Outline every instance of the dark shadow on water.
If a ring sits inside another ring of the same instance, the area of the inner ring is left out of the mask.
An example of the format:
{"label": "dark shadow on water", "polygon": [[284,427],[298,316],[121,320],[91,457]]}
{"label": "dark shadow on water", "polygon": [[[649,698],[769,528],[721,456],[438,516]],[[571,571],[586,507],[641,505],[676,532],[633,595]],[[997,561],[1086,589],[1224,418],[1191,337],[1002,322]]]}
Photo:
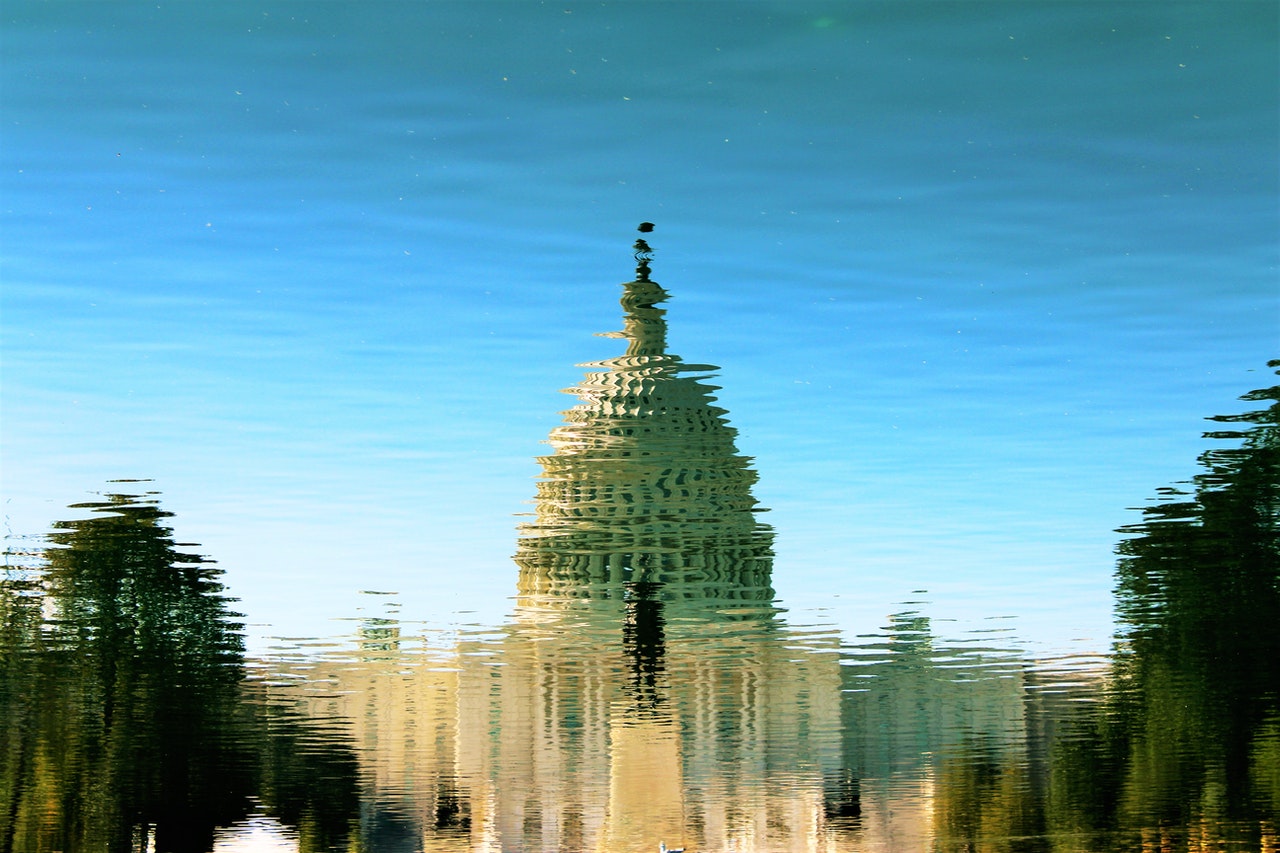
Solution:
{"label": "dark shadow on water", "polygon": [[12,566],[0,586],[3,632],[0,636],[0,713],[5,721],[0,769],[0,850],[16,853],[152,850],[197,853],[212,849],[216,828],[241,822],[259,805],[324,845],[344,839],[356,810],[353,758],[332,740],[305,748],[305,730],[246,693],[241,628],[212,563],[176,544],[153,492],[147,495],[108,494],[99,502],[73,505],[89,517],[57,523],[44,548],[19,568]]}
{"label": "dark shadow on water", "polygon": [[135,850],[149,835],[160,848],[178,851],[208,850],[216,826],[242,817],[254,786],[253,755],[236,744],[242,653],[240,630],[211,565],[199,556],[179,551],[163,521],[168,515],[150,500],[110,494],[101,502],[73,507],[94,513],[91,518],[57,523],[38,573],[5,584],[5,667],[3,699],[8,741],[3,766],[6,850]]}
{"label": "dark shadow on water", "polygon": [[1225,427],[1205,433],[1207,439],[1231,443],[1200,455],[1201,472],[1185,487],[1163,489],[1138,522],[1122,529],[1116,580],[1118,626],[1115,651],[1104,699],[1074,721],[1054,747],[1055,780],[1047,810],[1064,831],[1118,833],[1129,848],[1188,850],[1207,839],[1240,850],[1280,849],[1280,612],[1280,385],[1248,393],[1242,400],[1269,405],[1240,414],[1210,418]]}

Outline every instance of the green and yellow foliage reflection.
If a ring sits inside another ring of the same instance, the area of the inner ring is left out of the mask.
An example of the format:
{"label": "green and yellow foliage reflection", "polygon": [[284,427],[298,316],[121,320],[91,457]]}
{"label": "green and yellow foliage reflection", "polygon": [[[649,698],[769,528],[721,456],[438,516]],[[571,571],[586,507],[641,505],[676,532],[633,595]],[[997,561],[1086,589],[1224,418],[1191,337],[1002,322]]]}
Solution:
{"label": "green and yellow foliage reflection", "polygon": [[[164,513],[152,497],[112,494],[100,502],[73,506],[88,517],[58,523],[44,548],[9,570],[0,589],[3,632],[0,636],[0,712],[5,720],[0,770],[0,850],[18,852],[155,850],[196,853],[212,849],[216,830],[248,816],[254,797],[287,820],[304,826],[309,813],[340,826],[313,830],[318,850],[345,833],[354,809],[354,761],[341,762],[341,749],[298,750],[299,727],[253,699],[243,684],[244,657],[241,630],[212,563],[175,545]],[[287,779],[328,778],[341,790],[297,791],[276,781],[280,769],[323,764],[326,774],[286,773]]]}

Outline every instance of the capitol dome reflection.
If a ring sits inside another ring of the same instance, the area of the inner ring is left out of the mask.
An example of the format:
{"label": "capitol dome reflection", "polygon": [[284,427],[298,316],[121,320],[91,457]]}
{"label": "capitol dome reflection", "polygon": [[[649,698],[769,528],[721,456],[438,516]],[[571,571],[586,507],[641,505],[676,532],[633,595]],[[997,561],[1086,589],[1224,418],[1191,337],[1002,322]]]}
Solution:
{"label": "capitol dome reflection", "polygon": [[[491,830],[507,844],[543,849],[654,850],[660,846],[808,850],[823,821],[824,760],[839,759],[839,670],[835,655],[816,655],[797,649],[773,602],[771,583],[773,530],[758,520],[762,509],[751,492],[757,478],[707,380],[715,366],[687,363],[667,350],[666,290],[648,277],[648,244],[640,240],[636,280],[622,284],[623,329],[606,335],[626,342],[624,354],[588,365],[585,379],[569,391],[580,399],[548,437],[554,453],[541,457],[532,518],[519,526],[517,606],[495,658],[463,654],[489,671],[473,681],[489,687],[477,714],[495,722],[496,750],[465,750],[484,759],[461,775],[503,803]],[[512,791],[547,792],[514,799]]]}
{"label": "capitol dome reflection", "polygon": [[357,655],[274,665],[270,699],[295,704],[307,719],[342,721],[360,755],[362,811],[359,826],[361,849],[441,851],[575,850],[621,853],[669,848],[814,853],[931,849],[971,785],[953,756],[975,754],[990,766],[1021,768],[1029,759],[1021,697],[1025,680],[1016,656],[984,645],[946,646],[916,610],[896,616],[882,634],[863,636],[850,648],[832,625],[790,625],[774,598],[771,578],[774,534],[751,491],[758,480],[708,382],[713,366],[686,363],[667,351],[666,290],[648,278],[647,243],[639,242],[641,267],[622,291],[624,353],[590,365],[542,458],[532,513],[517,526],[515,606],[503,624],[466,627],[421,645],[401,635],[395,612],[364,620]]}
{"label": "capitol dome reflection", "polygon": [[628,342],[624,355],[592,364],[585,379],[571,390],[582,401],[565,413],[565,423],[553,430],[548,441],[555,453],[538,459],[544,473],[537,487],[534,518],[521,526],[517,562],[521,568],[521,594],[570,594],[574,590],[634,583],[657,583],[681,597],[707,592],[769,598],[772,530],[756,518],[762,510],[750,492],[758,476],[735,446],[736,433],[713,395],[718,388],[703,381],[714,366],[689,364],[667,351],[665,309],[668,291],[645,277],[623,285],[624,329],[608,335]]}

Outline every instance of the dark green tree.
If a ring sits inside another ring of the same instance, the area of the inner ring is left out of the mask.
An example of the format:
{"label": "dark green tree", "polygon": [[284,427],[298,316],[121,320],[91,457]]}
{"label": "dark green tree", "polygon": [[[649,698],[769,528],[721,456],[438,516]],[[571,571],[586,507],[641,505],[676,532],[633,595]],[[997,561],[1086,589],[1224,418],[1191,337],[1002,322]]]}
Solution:
{"label": "dark green tree", "polygon": [[1117,674],[1130,725],[1128,776],[1121,801],[1132,817],[1159,824],[1184,824],[1220,810],[1223,817],[1246,817],[1259,803],[1250,783],[1249,762],[1253,738],[1268,715],[1276,713],[1280,691],[1280,516],[1280,385],[1245,394],[1244,400],[1269,406],[1210,419],[1229,427],[1205,433],[1209,439],[1231,441],[1235,446],[1209,449],[1199,457],[1204,470],[1192,480],[1190,490],[1166,490],[1165,499],[1143,511],[1143,521],[1124,530],[1133,535],[1118,547],[1117,598],[1121,627]]}
{"label": "dark green tree", "polygon": [[0,583],[0,717],[5,721],[0,738],[0,850],[13,850],[14,829],[35,756],[32,748],[41,707],[53,700],[42,701],[42,689],[46,684],[40,677],[43,663],[42,602],[41,587],[26,559],[34,555],[7,551],[5,573]]}
{"label": "dark green tree", "polygon": [[329,721],[310,720],[294,711],[273,704],[259,688],[251,688],[247,693],[246,709],[253,717],[258,738],[261,773],[257,795],[266,811],[298,831],[299,853],[322,853],[326,851],[377,850],[376,844],[361,847],[359,842],[362,820],[358,778],[359,763],[347,733]]}
{"label": "dark green tree", "polygon": [[1206,450],[1199,458],[1201,472],[1181,488],[1164,488],[1135,524],[1123,528],[1116,574],[1117,643],[1105,702],[1064,725],[1052,759],[1048,816],[1051,828],[1060,832],[1103,832],[1115,850],[1155,843],[1162,849],[1186,849],[1195,837],[1255,850],[1280,819],[1271,741],[1280,715],[1280,427],[1280,385],[1247,393],[1242,399],[1257,405],[1242,413],[1211,418],[1219,427],[1204,434],[1213,441],[1231,443]]}
{"label": "dark green tree", "polygon": [[0,651],[5,665],[0,696],[8,713],[9,734],[0,774],[5,801],[0,850],[133,850],[148,842],[165,851],[203,851],[211,848],[214,828],[246,815],[255,769],[238,731],[245,716],[238,709],[243,653],[240,627],[218,580],[220,573],[204,558],[179,551],[154,499],[109,494],[104,502],[76,506],[91,511],[90,517],[56,524],[40,568],[7,582],[1,600],[7,617]]}

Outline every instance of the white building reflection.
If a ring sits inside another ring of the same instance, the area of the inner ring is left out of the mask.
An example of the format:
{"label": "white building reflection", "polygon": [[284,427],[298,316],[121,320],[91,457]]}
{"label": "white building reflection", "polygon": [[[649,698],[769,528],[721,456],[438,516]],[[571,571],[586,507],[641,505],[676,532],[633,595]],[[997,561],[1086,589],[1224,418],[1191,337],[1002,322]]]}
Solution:
{"label": "white building reflection", "polygon": [[1002,764],[1026,761],[1020,668],[994,665],[979,652],[934,649],[926,623],[907,615],[895,619],[882,641],[851,655],[834,632],[793,629],[782,619],[770,589],[772,530],[760,522],[751,489],[756,477],[704,378],[709,366],[687,365],[666,351],[665,291],[642,275],[623,287],[625,355],[593,365],[575,392],[581,400],[551,434],[531,518],[519,527],[517,604],[507,624],[442,645],[403,644],[393,622],[369,622],[359,652],[346,658],[276,665],[271,688],[278,701],[294,702],[314,719],[343,719],[363,766],[360,850],[656,852],[660,844],[695,851],[903,851],[932,849],[943,821],[946,756],[976,739]]}

